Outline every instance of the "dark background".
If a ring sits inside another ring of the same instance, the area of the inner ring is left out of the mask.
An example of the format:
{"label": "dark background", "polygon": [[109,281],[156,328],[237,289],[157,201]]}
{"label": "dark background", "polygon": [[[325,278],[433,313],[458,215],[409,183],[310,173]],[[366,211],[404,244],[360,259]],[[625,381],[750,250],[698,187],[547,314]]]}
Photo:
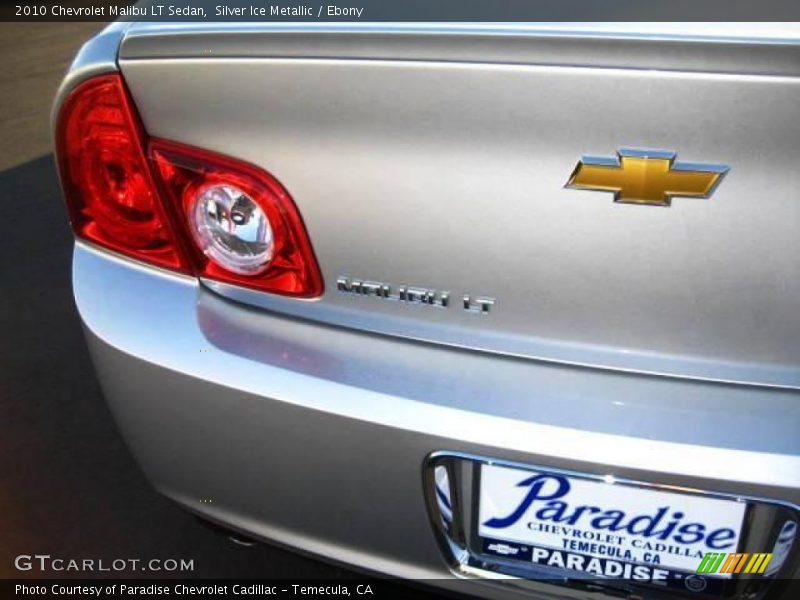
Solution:
{"label": "dark background", "polygon": [[[0,296],[0,578],[39,577],[92,577],[92,573],[16,571],[13,558],[21,554],[46,554],[67,559],[162,558],[194,559],[195,571],[174,576],[244,578],[339,578],[353,576],[350,572],[266,545],[247,548],[233,544],[224,535],[201,526],[195,518],[152,491],[124,445],[104,401],[90,363],[71,294],[70,269],[72,243],[50,149],[49,109],[64,70],[82,42],[98,28],[98,24],[0,24],[0,47],[4,64],[0,74],[0,265],[2,292]],[[170,575],[165,573],[122,572],[109,576],[156,577]]]}

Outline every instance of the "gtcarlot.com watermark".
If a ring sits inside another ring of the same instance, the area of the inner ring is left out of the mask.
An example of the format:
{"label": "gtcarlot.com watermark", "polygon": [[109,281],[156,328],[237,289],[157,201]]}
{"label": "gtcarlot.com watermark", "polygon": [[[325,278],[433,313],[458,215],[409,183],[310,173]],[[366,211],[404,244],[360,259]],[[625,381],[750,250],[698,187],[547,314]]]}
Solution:
{"label": "gtcarlot.com watermark", "polygon": [[14,561],[15,568],[20,571],[59,572],[124,572],[128,571],[161,572],[189,572],[194,571],[194,559],[155,558],[151,559],[129,558],[101,559],[93,558],[64,558],[43,554],[35,554],[33,555],[18,555]]}

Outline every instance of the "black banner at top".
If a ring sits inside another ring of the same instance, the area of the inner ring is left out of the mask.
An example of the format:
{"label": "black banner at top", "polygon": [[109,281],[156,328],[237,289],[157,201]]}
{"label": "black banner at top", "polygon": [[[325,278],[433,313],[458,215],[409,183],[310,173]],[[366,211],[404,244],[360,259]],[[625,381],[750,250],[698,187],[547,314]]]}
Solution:
{"label": "black banner at top", "polygon": [[315,0],[151,0],[139,2],[128,0],[68,0],[60,1],[40,0],[36,1],[3,2],[0,6],[0,20],[45,22],[135,20],[198,23],[209,22],[511,22],[679,21],[774,22],[800,21],[800,2],[795,0],[641,0],[337,0],[328,2]]}

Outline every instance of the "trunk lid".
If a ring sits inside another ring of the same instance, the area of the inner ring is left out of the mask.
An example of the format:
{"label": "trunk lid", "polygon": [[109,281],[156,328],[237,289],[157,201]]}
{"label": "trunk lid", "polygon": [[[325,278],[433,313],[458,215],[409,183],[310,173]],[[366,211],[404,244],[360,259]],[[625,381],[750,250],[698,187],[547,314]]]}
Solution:
{"label": "trunk lid", "polygon": [[[210,283],[218,292],[250,304],[339,325],[523,357],[642,372],[789,387],[800,386],[800,168],[800,82],[790,68],[798,47],[786,41],[754,44],[670,40],[676,58],[671,69],[662,41],[527,35],[531,54],[523,57],[521,36],[438,36],[442,46],[460,45],[459,60],[453,60],[428,32],[422,39],[429,54],[408,58],[417,47],[405,36],[394,59],[375,60],[307,42],[306,57],[288,32],[248,31],[254,50],[244,58],[234,51],[238,33],[161,34],[168,57],[149,56],[159,36],[151,30],[123,44],[120,65],[149,134],[250,160],[276,176],[292,194],[306,224],[325,279],[325,295],[316,301],[291,300]],[[723,164],[730,170],[709,199],[675,197],[670,207],[614,203],[612,194],[564,188],[583,154],[611,158],[624,147],[675,151],[679,162]],[[551,64],[537,64],[536,49],[544,42],[568,48],[599,49],[581,66],[557,63],[558,48],[550,48]],[[773,51],[775,73],[758,74],[753,56]],[[696,62],[681,53],[697,45]],[[449,293],[449,306],[439,306],[443,291]],[[398,40],[397,33],[385,32],[387,43]],[[217,57],[199,59],[203,47]],[[514,50],[513,60],[497,55]]]}

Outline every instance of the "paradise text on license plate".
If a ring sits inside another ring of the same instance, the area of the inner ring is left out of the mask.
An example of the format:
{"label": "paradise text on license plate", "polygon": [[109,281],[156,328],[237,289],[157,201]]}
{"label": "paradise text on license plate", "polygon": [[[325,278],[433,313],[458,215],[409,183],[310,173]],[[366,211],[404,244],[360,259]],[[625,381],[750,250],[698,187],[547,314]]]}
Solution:
{"label": "paradise text on license plate", "polygon": [[583,572],[590,576],[656,580],[680,579],[696,571],[705,552],[736,552],[739,542],[746,504],[731,500],[576,478],[554,473],[533,471],[483,464],[480,473],[479,521],[478,532],[484,553],[507,559],[514,559],[538,565]]}

